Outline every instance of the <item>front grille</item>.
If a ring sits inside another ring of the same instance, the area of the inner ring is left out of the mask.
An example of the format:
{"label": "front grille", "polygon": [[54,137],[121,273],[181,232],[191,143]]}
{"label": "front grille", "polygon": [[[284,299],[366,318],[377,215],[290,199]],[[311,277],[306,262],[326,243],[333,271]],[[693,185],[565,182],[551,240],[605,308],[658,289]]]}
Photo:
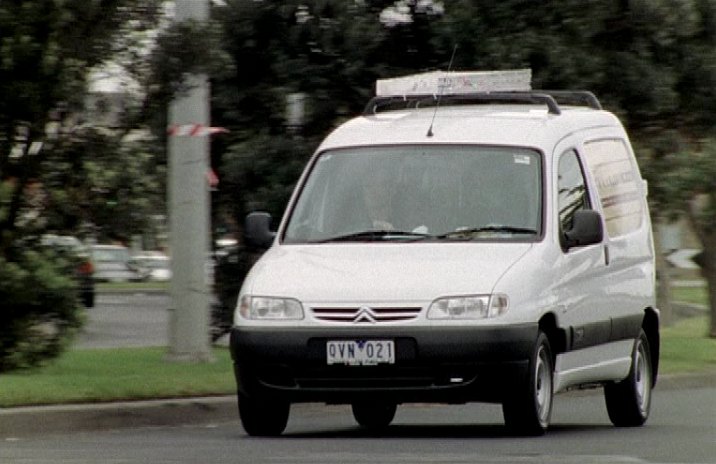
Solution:
{"label": "front grille", "polygon": [[397,322],[415,319],[421,311],[421,307],[364,307],[316,307],[312,308],[313,315],[317,319],[325,322],[340,323],[368,323],[373,324],[378,323]]}

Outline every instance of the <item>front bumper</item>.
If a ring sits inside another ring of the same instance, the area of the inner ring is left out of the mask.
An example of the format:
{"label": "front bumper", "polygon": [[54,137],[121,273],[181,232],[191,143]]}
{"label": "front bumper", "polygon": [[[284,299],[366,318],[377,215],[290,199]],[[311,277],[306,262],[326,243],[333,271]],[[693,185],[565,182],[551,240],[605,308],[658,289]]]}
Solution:
{"label": "front bumper", "polygon": [[[503,327],[417,327],[355,328],[351,327],[329,328],[274,328],[236,327],[232,328],[230,344],[238,390],[246,396],[279,398],[294,402],[315,401],[333,403],[347,403],[364,399],[404,402],[427,402],[460,403],[471,401],[499,402],[518,385],[523,385],[527,378],[528,364],[538,332],[537,323]],[[326,358],[326,341],[343,340],[391,339],[395,342],[395,364],[372,366],[328,366]]]}

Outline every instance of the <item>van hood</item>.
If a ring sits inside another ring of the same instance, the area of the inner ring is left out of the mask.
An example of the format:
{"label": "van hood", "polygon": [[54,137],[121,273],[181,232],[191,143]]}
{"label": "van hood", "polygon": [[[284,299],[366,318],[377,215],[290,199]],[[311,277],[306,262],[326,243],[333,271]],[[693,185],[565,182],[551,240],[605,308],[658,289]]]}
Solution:
{"label": "van hood", "polygon": [[534,245],[528,243],[469,243],[354,244],[294,245],[275,246],[267,251],[248,276],[243,291],[254,295],[290,297],[306,303],[390,302],[431,301],[440,296],[490,293],[501,276]]}

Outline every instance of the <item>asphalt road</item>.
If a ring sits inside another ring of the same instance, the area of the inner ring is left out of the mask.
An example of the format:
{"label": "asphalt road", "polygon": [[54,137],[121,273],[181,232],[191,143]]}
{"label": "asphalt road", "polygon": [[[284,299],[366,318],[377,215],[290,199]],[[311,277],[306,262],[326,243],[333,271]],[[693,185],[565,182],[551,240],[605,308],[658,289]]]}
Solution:
{"label": "asphalt road", "polygon": [[82,331],[76,339],[75,346],[79,348],[105,348],[151,346],[168,346],[168,338],[169,308],[171,304],[171,298],[165,292],[128,292],[126,293],[98,293],[95,306],[87,310],[87,321]]}
{"label": "asphalt road", "polygon": [[675,388],[655,389],[652,416],[645,427],[620,430],[611,426],[599,391],[561,395],[556,398],[553,426],[546,436],[535,438],[517,438],[506,435],[499,406],[475,404],[460,406],[411,405],[400,407],[394,423],[382,437],[370,436],[355,425],[347,407],[312,404],[294,406],[286,433],[279,438],[254,438],[246,436],[236,419],[225,419],[211,424],[155,427],[141,427],[104,431],[78,432],[10,439],[0,442],[0,462],[25,464],[142,463],[245,463],[296,464],[471,463],[577,463],[581,464],[688,463],[716,463],[716,387]]}

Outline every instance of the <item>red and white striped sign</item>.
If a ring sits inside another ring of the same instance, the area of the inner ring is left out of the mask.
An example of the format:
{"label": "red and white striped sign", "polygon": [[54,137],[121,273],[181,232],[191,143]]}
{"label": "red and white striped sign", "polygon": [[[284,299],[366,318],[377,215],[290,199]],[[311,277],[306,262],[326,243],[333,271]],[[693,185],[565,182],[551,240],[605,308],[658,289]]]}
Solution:
{"label": "red and white striped sign", "polygon": [[[211,135],[219,133],[229,133],[228,129],[221,127],[212,127],[199,124],[185,124],[181,125],[173,125],[168,128],[167,132],[170,136],[193,137],[199,137]],[[219,183],[219,179],[214,170],[210,166],[206,174],[206,178],[208,183],[211,188],[215,188]]]}
{"label": "red and white striped sign", "polygon": [[173,125],[169,127],[167,133],[171,136],[179,136],[198,137],[211,135],[219,133],[225,133],[229,132],[228,129],[221,127],[212,127],[199,124],[184,124],[182,125]]}

